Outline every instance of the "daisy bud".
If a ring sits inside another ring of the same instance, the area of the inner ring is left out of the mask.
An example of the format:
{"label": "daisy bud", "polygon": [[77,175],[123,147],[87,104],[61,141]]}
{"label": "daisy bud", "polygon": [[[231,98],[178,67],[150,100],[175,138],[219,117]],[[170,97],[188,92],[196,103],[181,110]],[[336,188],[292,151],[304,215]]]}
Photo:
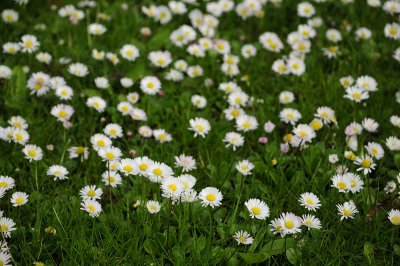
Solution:
{"label": "daisy bud", "polygon": [[166,95],[165,94],[164,91],[160,90],[158,94],[160,94],[158,95],[162,97]]}
{"label": "daisy bud", "polygon": [[64,128],[68,129],[72,127],[74,125],[72,123],[68,121],[64,121],[63,124]]}
{"label": "daisy bud", "polygon": [[54,149],[54,145],[52,144],[50,144],[46,146],[47,150],[49,151],[53,151]]}
{"label": "daisy bud", "polygon": [[127,3],[123,3],[122,2],[121,7],[123,10],[128,10],[129,7]]}
{"label": "daisy bud", "polygon": [[266,137],[261,137],[260,136],[259,141],[261,144],[266,144],[268,142],[268,138]]}
{"label": "daisy bud", "polygon": [[211,87],[214,83],[212,79],[208,78],[206,79],[205,79],[204,83],[206,87]]}
{"label": "daisy bud", "polygon": [[281,143],[280,146],[280,151],[283,153],[287,153],[289,150],[289,145],[286,143]]}
{"label": "daisy bud", "polygon": [[355,134],[355,132],[353,128],[354,127],[349,126],[347,128],[346,126],[345,132],[346,136],[351,136]]}
{"label": "daisy bud", "polygon": [[266,133],[270,133],[274,130],[275,126],[275,124],[274,124],[270,121],[266,122],[264,125],[264,129]]}
{"label": "daisy bud", "polygon": [[133,136],[133,132],[131,131],[129,131],[126,133],[127,137],[132,137]]}
{"label": "daisy bud", "polygon": [[129,152],[129,153],[133,158],[136,154],[136,150],[131,149]]}
{"label": "daisy bud", "polygon": [[79,21],[77,17],[73,16],[70,16],[69,19],[71,23],[71,24],[76,25],[78,22]]}
{"label": "daisy bud", "polygon": [[150,28],[148,27],[143,27],[140,29],[140,33],[144,36],[146,36],[146,37],[151,35],[152,33]]}
{"label": "daisy bud", "polygon": [[105,123],[107,119],[105,118],[107,117],[101,117],[100,121],[101,123]]}

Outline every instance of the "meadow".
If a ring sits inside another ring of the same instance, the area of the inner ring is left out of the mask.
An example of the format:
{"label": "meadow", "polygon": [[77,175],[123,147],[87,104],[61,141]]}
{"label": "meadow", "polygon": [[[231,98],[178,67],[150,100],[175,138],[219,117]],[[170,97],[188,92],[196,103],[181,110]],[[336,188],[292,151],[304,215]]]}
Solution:
{"label": "meadow", "polygon": [[400,253],[400,140],[398,134],[400,126],[400,21],[400,1],[368,0],[247,0],[115,1],[3,0],[0,4],[0,91],[0,265],[331,265],[398,265]]}

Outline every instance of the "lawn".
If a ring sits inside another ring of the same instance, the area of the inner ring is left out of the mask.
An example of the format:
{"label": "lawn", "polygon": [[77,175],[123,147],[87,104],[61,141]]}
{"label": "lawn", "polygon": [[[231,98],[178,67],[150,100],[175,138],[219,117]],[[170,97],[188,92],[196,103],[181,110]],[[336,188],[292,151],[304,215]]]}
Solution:
{"label": "lawn", "polygon": [[116,1],[3,0],[0,4],[1,19],[0,88],[0,265],[292,265],[396,265],[400,255],[400,172],[400,114],[398,110],[400,102],[400,1],[368,0],[248,0]]}

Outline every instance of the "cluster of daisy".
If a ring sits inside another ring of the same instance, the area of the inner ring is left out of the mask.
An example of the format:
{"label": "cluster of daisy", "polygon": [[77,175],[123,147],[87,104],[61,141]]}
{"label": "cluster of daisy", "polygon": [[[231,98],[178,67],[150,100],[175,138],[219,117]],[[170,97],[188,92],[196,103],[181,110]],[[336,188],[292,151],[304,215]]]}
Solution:
{"label": "cluster of daisy", "polygon": [[370,92],[374,92],[378,90],[376,80],[372,77],[365,75],[366,76],[361,76],[356,79],[356,80],[351,76],[342,77],[340,80],[341,85],[345,88],[346,92],[345,96],[343,97],[349,99],[352,101],[359,103],[369,98],[369,94]]}

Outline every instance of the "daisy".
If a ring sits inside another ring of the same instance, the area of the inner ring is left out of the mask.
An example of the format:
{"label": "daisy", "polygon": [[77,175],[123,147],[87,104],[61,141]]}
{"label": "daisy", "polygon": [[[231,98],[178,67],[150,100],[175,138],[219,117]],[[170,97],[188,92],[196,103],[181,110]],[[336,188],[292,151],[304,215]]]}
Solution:
{"label": "daisy", "polygon": [[316,136],[315,132],[313,128],[305,124],[300,124],[294,128],[293,132],[297,137],[301,139],[302,142],[307,143],[305,142],[310,142],[311,144],[312,139],[316,137]]}
{"label": "daisy", "polygon": [[123,131],[121,126],[117,124],[113,123],[107,125],[106,126],[103,131],[109,138],[114,139],[119,138],[123,136]]}
{"label": "daisy", "polygon": [[137,47],[131,44],[126,44],[120,49],[120,53],[123,58],[127,60],[132,62],[136,60],[140,55],[140,53]]}
{"label": "daisy", "polygon": [[246,132],[257,129],[258,127],[258,123],[256,117],[244,114],[236,118],[236,126],[237,130]]}
{"label": "daisy", "polygon": [[25,158],[29,160],[29,162],[36,161],[40,161],[43,157],[43,152],[41,148],[35,145],[31,144],[26,144],[28,145],[25,145],[22,151],[25,155]]}
{"label": "daisy", "polygon": [[10,200],[14,207],[16,207],[24,205],[28,202],[28,199],[29,195],[23,192],[14,192],[12,195],[11,200]]}
{"label": "daisy", "polygon": [[247,160],[243,160],[239,162],[238,162],[235,167],[241,174],[247,176],[245,175],[249,175],[253,174],[251,172],[254,168],[255,167],[254,164]]}
{"label": "daisy", "polygon": [[389,137],[385,140],[385,144],[389,150],[394,151],[400,150],[400,139],[396,138],[398,137],[391,136]]}
{"label": "daisy", "polygon": [[143,92],[149,95],[154,95],[158,93],[160,91],[161,87],[161,83],[158,78],[157,78],[153,76],[146,76],[148,77],[144,77],[140,82],[140,87]]}
{"label": "daisy", "polygon": [[117,106],[117,110],[123,114],[121,115],[128,115],[132,112],[133,108],[133,107],[129,102],[123,101],[124,102],[120,102]]}
{"label": "daisy", "polygon": [[370,156],[374,157],[376,160],[380,160],[384,155],[384,151],[381,145],[377,143],[373,142],[368,142],[365,148]]}
{"label": "daisy", "polygon": [[181,194],[184,190],[184,186],[181,180],[181,179],[176,178],[171,176],[164,178],[161,182],[161,186],[162,196],[166,198],[170,198],[171,200],[176,201],[180,199]]}
{"label": "daisy", "polygon": [[245,206],[246,206],[249,212],[250,217],[254,219],[255,218],[262,220],[265,220],[268,216],[269,218],[269,212],[270,214],[269,208],[266,203],[258,199],[254,198],[252,198],[245,202]]}
{"label": "daisy", "polygon": [[67,175],[69,174],[68,170],[64,166],[58,165],[53,165],[49,167],[47,171],[47,175],[52,176],[54,177],[54,181],[58,179],[59,180],[63,180],[68,179],[68,177]]}
{"label": "daisy", "polygon": [[[154,162],[148,167],[147,176],[150,181],[160,183],[165,178],[170,177],[174,175],[173,169],[164,163]],[[139,167],[140,169],[140,164]]]}
{"label": "daisy", "polygon": [[204,138],[208,134],[211,129],[210,123],[205,119],[196,117],[197,118],[191,119],[190,119],[189,123],[190,125],[189,130],[194,131],[194,137],[197,137],[198,135]]}
{"label": "daisy", "polygon": [[46,94],[50,89],[50,76],[42,72],[37,72],[32,74],[27,83],[27,87],[31,90],[31,94],[35,94],[38,96],[42,96]]}
{"label": "daisy", "polygon": [[378,90],[377,85],[377,83],[375,79],[369,76],[361,76],[357,78],[356,83],[356,87],[358,87],[364,90],[369,92],[373,92]]}
{"label": "daisy", "polygon": [[356,193],[362,190],[363,188],[364,183],[360,177],[356,174],[348,172],[343,174],[343,178],[345,181],[347,185],[347,189],[353,193]]}
{"label": "daisy", "polygon": [[377,132],[379,125],[374,119],[370,118],[364,118],[362,122],[362,127],[367,131],[372,133]]}
{"label": "daisy", "polygon": [[97,23],[94,23],[90,24],[88,28],[88,32],[93,35],[103,35],[107,30],[107,29],[104,25]]}
{"label": "daisy", "polygon": [[89,107],[94,108],[97,112],[101,113],[104,112],[107,106],[107,105],[106,101],[102,98],[97,96],[92,96],[94,97],[89,97],[86,102],[86,105]]}
{"label": "daisy", "polygon": [[109,147],[102,148],[98,150],[98,155],[105,161],[118,160],[122,155],[122,153],[120,149],[116,147],[112,146],[107,146]]}
{"label": "daisy", "polygon": [[192,156],[188,156],[184,154],[182,154],[178,156],[175,156],[175,164],[173,164],[177,167],[181,167],[182,168],[182,172],[188,172],[196,169],[196,161]]}
{"label": "daisy", "polygon": [[138,170],[137,168],[138,172],[139,175],[147,177],[148,176],[148,172],[150,168],[153,164],[154,163],[151,159],[146,156],[143,157],[138,157],[134,159],[135,163],[136,166],[137,164]]}
{"label": "daisy", "polygon": [[357,157],[355,161],[354,162],[355,164],[361,166],[356,170],[359,171],[363,171],[364,175],[366,175],[372,172],[372,170],[374,170],[376,165],[373,161],[373,159],[368,155],[364,155],[360,157]]}
{"label": "daisy", "polygon": [[30,136],[28,132],[25,130],[21,128],[15,128],[15,129],[12,133],[13,141],[19,144],[25,145],[29,140]]}
{"label": "daisy", "polygon": [[81,204],[81,210],[88,212],[91,217],[98,217],[102,211],[102,207],[100,203],[99,203],[95,200],[89,199],[85,199]]}
{"label": "daisy", "polygon": [[4,9],[1,14],[2,18],[5,23],[10,23],[10,24],[15,22],[18,21],[19,17],[19,13],[14,10],[10,9]]}
{"label": "daisy", "polygon": [[169,142],[172,141],[172,136],[163,129],[156,129],[152,131],[154,138],[161,143]]}
{"label": "daisy", "polygon": [[50,113],[60,121],[62,122],[69,121],[71,117],[74,113],[75,112],[72,106],[63,104],[58,104],[52,108]]}
{"label": "daisy", "polygon": [[102,175],[102,181],[106,184],[104,185],[108,185],[112,187],[116,187],[121,184],[122,184],[122,179],[120,175],[115,171],[105,171]]}
{"label": "daisy", "polygon": [[133,120],[138,121],[147,121],[148,118],[146,113],[141,109],[137,108],[132,108],[130,112],[129,113]]}
{"label": "daisy", "polygon": [[93,149],[97,150],[106,148],[107,147],[111,146],[112,142],[111,139],[106,136],[102,134],[96,134],[91,137],[90,142],[92,143],[93,147]]}
{"label": "daisy", "polygon": [[96,60],[103,60],[105,56],[105,52],[103,51],[98,51],[97,49],[93,49],[92,52],[92,58]]}
{"label": "daisy", "polygon": [[385,37],[392,39],[397,40],[400,38],[400,24],[396,23],[392,23],[390,24],[386,24],[384,28],[384,31]]}
{"label": "daisy", "polygon": [[153,51],[148,54],[148,58],[153,65],[157,67],[165,68],[172,62],[171,53],[168,51]]}
{"label": "daisy", "polygon": [[17,43],[8,42],[3,44],[3,51],[5,54],[9,54],[13,55],[19,52],[21,48],[20,47],[18,43]]}
{"label": "daisy", "polygon": [[213,187],[207,187],[203,189],[200,192],[198,197],[201,201],[202,206],[210,206],[213,208],[222,205],[221,200],[222,202],[223,196],[222,194],[217,188]]}
{"label": "daisy", "polygon": [[298,58],[293,57],[289,59],[287,63],[289,71],[293,74],[298,76],[302,75],[305,71],[305,64],[303,60]]}
{"label": "daisy", "polygon": [[118,54],[110,53],[112,52],[108,52],[106,53],[106,57],[113,65],[117,65],[120,61],[117,55]]}
{"label": "daisy", "polygon": [[22,52],[25,53],[32,53],[38,49],[40,45],[40,44],[36,37],[32,35],[24,35],[21,37],[21,41],[19,44]]}
{"label": "daisy", "polygon": [[249,99],[249,96],[245,93],[241,91],[237,91],[230,93],[228,97],[228,102],[230,106],[234,106],[237,107],[242,106],[246,106],[247,103]]}
{"label": "daisy", "polygon": [[56,93],[55,93],[58,98],[62,100],[70,100],[74,94],[72,88],[68,86],[60,86],[56,88]]}
{"label": "daisy", "polygon": [[346,95],[344,95],[344,98],[347,98],[357,103],[358,103],[369,98],[369,94],[368,91],[366,91],[358,87],[352,87],[350,86],[346,88]]}
{"label": "daisy", "polygon": [[146,203],[146,207],[149,213],[152,214],[158,213],[160,211],[161,207],[160,203],[157,201],[153,201],[151,200]]}
{"label": "daisy", "polygon": [[28,127],[28,124],[25,119],[20,116],[12,116],[8,121],[7,120],[8,124],[16,128],[25,129],[29,128]]}
{"label": "daisy", "polygon": [[356,206],[352,200],[349,201],[344,203],[345,204],[340,204],[336,205],[337,209],[338,209],[338,213],[341,217],[341,221],[345,219],[351,218],[354,219],[354,215],[359,212],[356,207]]}
{"label": "daisy", "polygon": [[336,120],[335,111],[329,107],[324,106],[317,108],[317,114],[313,115],[316,117],[322,119],[322,121],[325,123],[323,124],[328,124],[332,122],[336,122]]}
{"label": "daisy", "polygon": [[191,97],[191,101],[194,106],[199,109],[203,109],[206,106],[207,102],[206,98],[202,96],[198,95],[194,95]]}
{"label": "daisy", "polygon": [[[133,93],[129,93],[126,97],[128,101],[132,104],[136,104],[139,100],[139,96],[140,97],[138,93],[136,92],[131,92]],[[129,85],[128,87],[130,87]]]}
{"label": "daisy", "polygon": [[307,192],[302,194],[301,193],[299,201],[301,206],[303,206],[307,209],[312,211],[316,211],[321,206],[320,201],[317,196],[313,193],[309,192]]}
{"label": "daisy", "polygon": [[234,132],[227,132],[225,136],[223,142],[225,142],[227,143],[225,147],[230,147],[231,145],[234,152],[238,147],[239,147],[243,146],[244,142],[244,138],[241,134]]}
{"label": "daisy", "polygon": [[189,174],[185,174],[177,177],[182,183],[183,185],[183,190],[185,190],[192,189],[196,183],[197,181],[197,179],[193,176]]}
{"label": "daisy", "polygon": [[12,266],[12,264],[10,262],[12,258],[11,257],[11,256],[8,251],[8,248],[5,249],[7,250],[4,250],[0,251],[0,264],[6,266]]}
{"label": "daisy", "polygon": [[238,107],[230,106],[230,107],[224,110],[225,118],[226,119],[229,121],[231,121],[245,114],[244,110]]}
{"label": "daisy", "polygon": [[103,193],[103,190],[100,188],[98,188],[94,185],[90,185],[83,187],[80,191],[80,196],[82,199],[83,200],[95,200],[100,199]]}
{"label": "daisy", "polygon": [[305,17],[308,18],[312,17],[315,13],[315,8],[308,2],[302,2],[297,5],[297,15],[301,17]]}
{"label": "daisy", "polygon": [[16,228],[14,226],[16,225],[12,219],[11,218],[1,217],[0,218],[0,230],[2,234],[3,232],[4,237],[8,238],[11,237],[11,232],[16,230]]}
{"label": "daisy", "polygon": [[309,229],[307,230],[314,229],[321,229],[321,224],[320,220],[313,215],[308,214],[306,215],[302,215],[301,220],[302,221],[302,225],[306,226]]}
{"label": "daisy", "polygon": [[134,160],[129,158],[125,158],[127,159],[123,159],[119,162],[120,164],[119,168],[122,173],[126,176],[131,175],[129,174],[136,175],[138,174],[138,168]]}
{"label": "daisy", "polygon": [[338,188],[339,192],[347,192],[350,186],[349,180],[348,179],[343,177],[344,176],[339,174],[334,176],[331,178],[332,184],[333,182],[332,187]]}
{"label": "daisy", "polygon": [[291,123],[289,124],[294,125],[298,122],[297,121],[301,119],[302,117],[299,111],[295,109],[291,108],[285,108],[280,112],[279,116],[282,122],[287,123]]}
{"label": "daisy", "polygon": [[14,188],[15,184],[15,180],[13,178],[6,176],[1,176],[0,174],[0,188],[3,189],[8,190]]}
{"label": "daisy", "polygon": [[197,191],[196,191],[193,189],[187,189],[183,191],[181,195],[181,202],[186,202],[190,203],[195,201],[197,198]]}
{"label": "daisy", "polygon": [[77,157],[81,156],[82,158],[83,159],[88,159],[89,153],[89,149],[87,147],[79,146],[77,147],[72,147],[68,148],[69,155],[69,159],[79,158]]}
{"label": "daisy", "polygon": [[203,68],[201,66],[197,65],[196,66],[192,66],[188,67],[187,71],[187,75],[191,78],[193,78],[198,77],[203,75]]}
{"label": "daisy", "polygon": [[241,54],[244,58],[249,59],[247,58],[254,57],[256,55],[257,51],[254,45],[250,44],[246,44],[241,47]]}
{"label": "daisy", "polygon": [[81,63],[73,63],[68,66],[68,72],[73,75],[79,77],[86,77],[84,76],[88,75],[89,71],[87,66]]}
{"label": "daisy", "polygon": [[392,224],[396,225],[400,225],[400,211],[395,209],[393,209],[389,212],[388,213],[388,218]]}
{"label": "daisy", "polygon": [[300,227],[302,224],[302,219],[294,214],[292,213],[283,213],[280,218],[281,222],[282,229],[282,234],[284,235],[291,234],[295,234],[301,232],[301,228]]}
{"label": "daisy", "polygon": [[287,65],[285,60],[281,59],[278,59],[274,61],[271,68],[274,72],[280,75],[289,74],[289,69]]}
{"label": "daisy", "polygon": [[238,245],[242,244],[244,245],[248,245],[252,244],[254,240],[248,232],[240,230],[235,233],[233,237],[237,241]]}
{"label": "daisy", "polygon": [[288,91],[282,91],[279,95],[279,102],[282,104],[288,104],[294,102],[295,98],[294,94],[292,92]]}
{"label": "daisy", "polygon": [[105,77],[96,77],[94,80],[96,87],[100,89],[106,89],[110,87],[110,85],[108,79]]}
{"label": "daisy", "polygon": [[340,78],[340,82],[343,87],[346,88],[352,86],[354,82],[354,80],[352,76],[348,76]]}

